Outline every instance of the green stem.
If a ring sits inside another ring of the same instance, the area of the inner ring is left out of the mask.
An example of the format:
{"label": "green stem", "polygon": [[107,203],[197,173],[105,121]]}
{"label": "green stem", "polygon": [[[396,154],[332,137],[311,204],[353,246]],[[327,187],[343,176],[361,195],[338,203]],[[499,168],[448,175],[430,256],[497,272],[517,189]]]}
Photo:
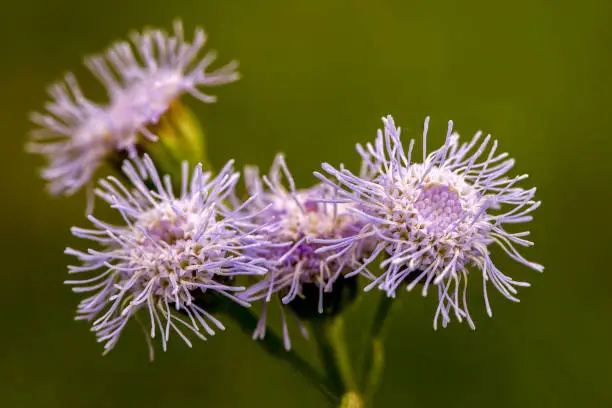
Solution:
{"label": "green stem", "polygon": [[369,349],[370,363],[367,374],[365,375],[364,396],[366,400],[370,404],[382,380],[382,376],[384,369],[384,345],[383,340],[379,338],[371,339],[371,344]]}
{"label": "green stem", "polygon": [[344,392],[344,385],[341,372],[336,359],[335,353],[330,336],[330,332],[329,328],[330,324],[327,320],[319,320],[321,321],[316,321],[311,325],[315,341],[317,344],[319,355],[325,371],[332,386],[333,391],[338,395],[342,395]]}
{"label": "green stem", "polygon": [[351,363],[351,357],[347,345],[344,329],[344,321],[341,317],[337,317],[331,322],[330,333],[330,338],[342,379],[346,390],[353,391],[357,390],[357,382],[354,375],[354,370]]}
{"label": "green stem", "polygon": [[312,324],[315,339],[319,348],[320,357],[330,379],[342,396],[340,404],[340,408],[365,408],[365,403],[362,397],[358,391],[358,385],[354,373],[344,331],[344,320],[339,316],[332,319],[324,319],[316,321]]}
{"label": "green stem", "polygon": [[393,299],[389,297],[383,291],[380,298],[370,332],[369,343],[366,349],[361,379],[361,384],[366,400],[370,402],[380,383],[384,366],[384,344],[383,333],[386,320],[393,303]]}
{"label": "green stem", "polygon": [[[300,373],[315,387],[321,392],[330,403],[336,404],[341,394],[334,394],[334,388],[330,386],[326,378],[322,376],[306,361],[293,350],[286,350],[282,339],[271,331],[268,330],[265,337],[256,343],[268,354],[278,360],[286,362],[294,369]],[[250,336],[256,328],[258,321],[258,316],[252,311],[230,300],[222,302],[221,311],[231,317],[241,328],[244,333]]]}

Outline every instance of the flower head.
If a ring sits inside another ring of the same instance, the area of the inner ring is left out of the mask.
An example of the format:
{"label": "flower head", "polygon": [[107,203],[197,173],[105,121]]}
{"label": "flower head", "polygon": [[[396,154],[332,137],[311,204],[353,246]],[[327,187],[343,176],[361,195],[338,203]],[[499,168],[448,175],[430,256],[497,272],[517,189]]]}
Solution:
{"label": "flower head", "polygon": [[363,160],[362,173],[358,176],[343,168],[338,170],[327,164],[322,166],[333,178],[316,173],[326,184],[343,189],[338,194],[353,204],[352,212],[368,222],[368,232],[361,235],[374,237],[379,241],[372,255],[384,254],[387,258],[381,263],[382,274],[372,281],[366,290],[377,287],[393,296],[400,285],[406,282],[408,291],[421,283],[424,296],[432,284],[437,287],[439,303],[434,322],[434,328],[441,316],[443,327],[449,322],[452,311],[461,322],[464,317],[473,328],[466,301],[466,288],[471,269],[478,269],[482,275],[487,313],[491,314],[486,288],[488,281],[508,299],[518,302],[516,287],[529,285],[506,276],[495,266],[490,256],[489,244],[498,244],[513,260],[542,272],[543,266],[528,261],[520,255],[515,246],[531,246],[531,242],[524,239],[529,231],[510,233],[504,229],[504,224],[515,224],[531,221],[530,213],[541,204],[534,200],[535,188],[526,190],[516,185],[528,175],[522,175],[510,178],[506,175],[515,162],[506,154],[497,152],[497,141],[492,142],[489,134],[483,140],[479,131],[469,143],[459,144],[459,135],[453,132],[450,121],[445,145],[426,155],[426,140],[429,118],[426,119],[423,135],[423,162],[412,163],[413,139],[406,150],[400,139],[400,129],[395,127],[392,117],[383,118],[385,129],[379,132],[374,144],[358,145],[358,150]]}
{"label": "flower head", "polygon": [[106,158],[123,154],[135,159],[140,136],[155,142],[156,137],[148,127],[155,125],[176,100],[186,92],[205,102],[215,102],[215,97],[200,92],[199,87],[219,85],[235,81],[239,78],[235,61],[212,72],[206,72],[215,58],[215,52],[209,52],[202,57],[198,56],[207,41],[203,29],[197,29],[191,42],[185,41],[181,21],[175,21],[173,34],[168,34],[162,30],[150,29],[132,35],[133,46],[127,42],[119,42],[111,46],[104,55],[96,55],[86,59],[85,63],[105,87],[109,98],[108,102],[100,104],[91,101],[84,96],[74,76],[68,73],[63,81],[52,85],[49,90],[52,101],[46,104],[47,113],[34,113],[31,120],[41,127],[33,132],[29,150],[46,156],[49,162],[48,167],[42,171],[42,177],[49,182],[49,190],[53,195],[72,194],[90,182],[95,172]]}
{"label": "flower head", "polygon": [[[250,301],[263,299],[268,303],[274,295],[280,297],[282,304],[292,306],[289,313],[300,315],[304,310],[298,306],[310,308],[313,304],[317,313],[324,313],[325,309],[337,307],[338,303],[325,301],[331,294],[337,281],[351,276],[350,272],[355,270],[368,242],[361,241],[345,247],[342,252],[322,253],[318,250],[324,245],[342,241],[359,233],[364,224],[357,217],[347,211],[348,204],[330,202],[334,197],[333,190],[322,183],[308,189],[296,190],[295,184],[282,155],[277,155],[269,175],[260,177],[257,168],[251,167],[245,169],[245,182],[253,200],[249,210],[253,214],[252,221],[262,226],[261,235],[270,245],[256,249],[258,255],[268,260],[269,271],[261,280],[250,287],[241,295]],[[266,307],[265,303],[261,319],[254,338],[265,336]],[[281,310],[286,348],[291,347],[284,313],[282,305]],[[289,188],[284,187],[283,177],[285,178]]]}
{"label": "flower head", "polygon": [[151,160],[146,155],[142,161],[153,189],[149,188],[132,163],[127,160],[122,168],[134,187],[132,191],[112,176],[102,181],[96,193],[123,217],[125,225],[111,225],[89,215],[93,229],[71,228],[75,236],[94,241],[101,247],[83,252],[68,248],[66,253],[77,257],[83,265],[69,267],[70,273],[94,273],[91,279],[67,281],[75,292],[93,293],[81,302],[78,308],[77,319],[91,320],[99,341],[105,343],[106,353],[115,346],[124,327],[140,309],[145,309],[151,338],[160,335],[164,351],[171,331],[176,332],[187,344],[192,345],[182,330],[186,329],[205,340],[202,330],[210,335],[214,334],[213,325],[222,330],[224,325],[197,303],[197,299],[210,294],[225,296],[243,305],[249,305],[233,294],[244,289],[234,285],[234,278],[239,275],[259,275],[265,272],[258,260],[244,254],[242,250],[256,239],[247,221],[236,216],[241,208],[230,209],[224,202],[232,194],[240,174],[231,171],[231,162],[214,178],[198,164],[190,178],[186,162],[183,167],[180,195],[175,196],[169,176],[160,178]]}

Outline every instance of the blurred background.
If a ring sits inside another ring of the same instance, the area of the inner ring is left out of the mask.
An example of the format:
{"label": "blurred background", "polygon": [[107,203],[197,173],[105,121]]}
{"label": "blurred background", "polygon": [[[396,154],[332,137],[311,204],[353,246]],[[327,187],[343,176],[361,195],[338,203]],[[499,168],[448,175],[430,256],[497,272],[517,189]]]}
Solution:
{"label": "blurred background", "polygon": [[[24,153],[29,111],[42,109],[46,86],[67,71],[75,72],[87,94],[103,97],[101,88],[82,65],[82,56],[100,51],[132,30],[151,24],[170,29],[173,18],[182,17],[189,33],[198,24],[208,29],[211,47],[219,50],[221,63],[236,57],[241,62],[242,81],[215,90],[220,102],[211,106],[189,101],[204,123],[213,162],[217,167],[232,156],[238,165],[255,164],[268,167],[276,151],[284,151],[299,183],[306,187],[315,181],[311,173],[323,161],[358,166],[354,143],[373,139],[382,115],[392,113],[406,136],[419,137],[425,115],[431,115],[430,147],[442,142],[449,118],[464,137],[479,129],[492,133],[516,160],[515,173],[529,173],[543,203],[530,227],[536,246],[522,253],[547,267],[541,275],[498,255],[497,264],[510,275],[533,284],[521,292],[521,304],[512,304],[496,293],[493,298],[494,319],[486,317],[479,283],[471,287],[471,310],[478,329],[455,323],[445,330],[433,331],[434,297],[423,299],[418,292],[401,295],[388,327],[387,370],[375,405],[379,407],[464,407],[612,407],[612,327],[610,287],[611,183],[612,4],[606,0],[493,2],[489,1],[335,0],[286,1],[24,0],[1,4],[0,130],[4,140],[0,170],[3,182],[2,221],[3,294],[0,298],[0,405],[7,407],[244,407],[324,407],[325,401],[284,364],[269,360],[248,337],[233,329],[189,350],[178,338],[151,364],[138,325],[131,325],[114,351],[104,358],[86,323],[72,321],[78,297],[62,284],[70,258],[62,254],[66,245],[84,247],[69,236],[70,225],[84,225],[84,196],[50,200],[36,171],[44,162]],[[351,337],[357,339],[374,301],[367,295],[350,315]],[[314,356],[311,344],[297,341],[298,350]]]}

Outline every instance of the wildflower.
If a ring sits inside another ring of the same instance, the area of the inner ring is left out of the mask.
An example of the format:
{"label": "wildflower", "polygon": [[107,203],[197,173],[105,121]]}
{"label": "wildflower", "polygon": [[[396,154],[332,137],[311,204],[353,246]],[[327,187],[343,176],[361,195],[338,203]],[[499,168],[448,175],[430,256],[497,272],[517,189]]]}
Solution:
{"label": "wildflower", "polygon": [[245,288],[234,285],[234,278],[240,275],[259,275],[265,272],[259,261],[243,254],[243,249],[249,246],[254,237],[247,221],[235,215],[241,208],[230,209],[223,201],[233,193],[239,174],[232,171],[230,161],[214,179],[198,165],[190,177],[187,162],[183,166],[180,195],[175,197],[169,175],[160,178],[150,158],[146,155],[142,161],[148,178],[154,189],[150,190],[132,162],[125,161],[123,171],[134,187],[133,192],[112,176],[102,181],[96,193],[123,217],[125,225],[111,225],[89,215],[93,229],[71,228],[75,236],[94,241],[101,247],[83,252],[68,248],[66,253],[77,257],[82,265],[69,267],[69,273],[95,273],[91,279],[67,281],[77,293],[94,293],[78,305],[77,319],[93,321],[92,329],[100,342],[105,342],[105,354],[115,346],[125,325],[142,309],[146,310],[151,338],[160,335],[164,351],[172,330],[177,333],[190,347],[190,342],[183,330],[187,329],[200,338],[206,339],[202,331],[214,335],[214,327],[223,330],[223,324],[196,302],[200,297],[221,295],[248,307],[248,303],[234,295]]}
{"label": "wildflower", "polygon": [[[484,297],[488,314],[492,315],[486,288],[488,281],[508,299],[518,303],[516,287],[529,286],[528,283],[516,281],[502,273],[495,265],[490,257],[489,244],[498,244],[513,260],[541,272],[542,266],[526,260],[514,246],[531,246],[532,242],[525,239],[529,232],[507,232],[503,225],[529,222],[532,218],[529,214],[539,206],[540,202],[534,201],[535,188],[526,190],[516,185],[528,176],[505,177],[515,163],[506,153],[497,153],[497,140],[490,144],[491,135],[481,139],[482,133],[478,132],[469,143],[459,144],[459,134],[452,132],[452,120],[449,124],[445,145],[426,155],[426,140],[429,118],[425,120],[423,136],[423,163],[412,163],[413,139],[406,150],[400,139],[400,129],[395,127],[392,116],[384,118],[384,132],[379,130],[375,143],[356,147],[363,160],[362,173],[357,176],[343,168],[337,169],[325,163],[322,168],[334,178],[332,180],[316,172],[319,178],[332,187],[343,188],[338,194],[355,205],[348,210],[368,222],[368,230],[361,235],[379,240],[370,261],[380,253],[387,257],[381,264],[382,273],[367,286],[366,290],[376,287],[386,291],[392,298],[403,281],[411,291],[417,284],[422,284],[422,292],[425,296],[431,284],[437,287],[439,302],[434,321],[434,329],[440,317],[444,326],[448,324],[452,310],[460,322],[465,317],[470,326],[474,326],[467,307],[466,290],[470,267],[481,271],[484,283]],[[354,240],[347,240],[345,245],[354,245]]]}
{"label": "wildflower", "polygon": [[95,172],[107,158],[116,160],[127,154],[131,159],[136,159],[140,142],[157,140],[151,129],[184,93],[188,93],[206,103],[215,102],[215,97],[202,93],[200,87],[224,84],[237,80],[236,62],[232,62],[212,72],[206,72],[215,58],[215,52],[209,52],[202,57],[198,56],[207,41],[203,30],[197,28],[192,42],[185,41],[181,21],[175,21],[173,34],[168,34],[162,30],[150,29],[132,35],[133,46],[127,42],[119,42],[111,46],[104,55],[96,55],[86,59],[85,63],[105,87],[109,98],[108,103],[103,104],[95,103],[84,96],[74,76],[68,73],[63,81],[52,85],[49,90],[52,101],[46,104],[46,114],[34,113],[31,120],[41,127],[32,133],[33,140],[28,146],[29,151],[46,156],[49,163],[47,168],[42,171],[42,177],[47,180],[50,193],[54,195],[71,195],[91,181]]}
{"label": "wildflower", "polygon": [[[320,184],[308,189],[296,190],[295,184],[282,155],[277,155],[268,176],[259,177],[258,168],[250,167],[245,168],[245,182],[250,193],[254,197],[251,210],[258,213],[252,221],[265,227],[261,231],[264,240],[270,243],[262,252],[257,250],[258,255],[269,260],[269,271],[265,277],[247,289],[241,296],[250,301],[265,300],[259,324],[254,333],[254,338],[263,338],[265,334],[267,314],[267,304],[277,295],[281,301],[281,314],[285,347],[290,349],[290,339],[283,305],[289,305],[289,313],[295,317],[308,318],[311,314],[336,313],[341,306],[342,289],[346,286],[350,289],[355,287],[350,279],[350,272],[356,268],[368,242],[359,242],[331,255],[316,252],[323,244],[330,243],[337,239],[358,234],[364,224],[346,210],[349,205],[325,201],[333,200],[333,190],[326,185]],[[306,338],[306,331],[298,320],[302,333]],[[285,188],[283,178],[289,187]]]}

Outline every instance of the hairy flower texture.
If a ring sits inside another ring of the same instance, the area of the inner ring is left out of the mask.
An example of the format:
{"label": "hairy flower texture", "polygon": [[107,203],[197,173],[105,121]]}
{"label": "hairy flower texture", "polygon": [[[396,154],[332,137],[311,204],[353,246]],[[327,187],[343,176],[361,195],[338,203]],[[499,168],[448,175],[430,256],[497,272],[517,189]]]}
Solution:
{"label": "hairy flower texture", "polygon": [[91,181],[95,172],[107,157],[125,152],[133,160],[136,156],[140,136],[152,141],[158,138],[146,127],[156,124],[172,103],[186,92],[206,103],[215,102],[215,97],[203,93],[197,88],[223,84],[235,81],[240,77],[236,71],[237,63],[232,62],[214,71],[206,72],[217,55],[213,52],[206,53],[202,58],[199,54],[206,42],[206,35],[202,29],[196,29],[192,43],[185,40],[181,21],[175,21],[173,35],[157,29],[147,29],[140,33],[132,34],[133,46],[128,42],[119,42],[111,46],[104,54],[86,58],[85,63],[105,87],[109,98],[108,103],[95,103],[84,96],[74,76],[68,73],[63,81],[52,85],[48,90],[52,100],[46,104],[46,114],[34,113],[31,120],[41,127],[32,132],[32,141],[28,146],[29,151],[44,155],[48,160],[48,167],[42,171],[42,177],[49,182],[48,189],[53,195],[72,194]]}
{"label": "hairy flower texture", "polygon": [[[361,235],[375,237],[378,243],[370,260],[382,253],[387,257],[381,264],[382,273],[367,286],[366,291],[376,286],[394,297],[399,284],[405,282],[409,291],[420,283],[425,296],[431,283],[437,287],[439,302],[434,321],[435,329],[440,317],[445,328],[453,311],[459,321],[465,318],[473,329],[474,325],[468,310],[466,296],[467,281],[472,269],[480,270],[484,283],[484,297],[488,315],[492,315],[486,289],[488,281],[508,299],[517,302],[517,288],[530,284],[513,280],[498,269],[490,258],[489,244],[497,244],[514,260],[540,272],[543,266],[528,261],[520,255],[515,246],[531,246],[532,242],[523,239],[529,232],[509,233],[503,225],[529,222],[532,218],[529,214],[541,204],[534,200],[535,188],[526,190],[516,185],[528,176],[505,177],[515,162],[505,153],[498,153],[496,142],[478,132],[469,143],[459,144],[459,135],[452,130],[452,120],[449,124],[445,145],[427,155],[426,141],[429,118],[425,120],[423,136],[423,163],[412,163],[413,139],[406,151],[400,139],[400,129],[395,127],[392,116],[383,119],[384,131],[379,131],[374,144],[357,145],[357,149],[363,160],[361,175],[355,175],[342,167],[338,169],[323,163],[324,170],[331,175],[330,179],[316,172],[319,178],[332,187],[342,188],[338,194],[355,206],[349,210],[368,221],[369,231]],[[353,241],[347,240],[345,245],[353,245]]]}
{"label": "hairy flower texture", "polygon": [[260,261],[244,254],[244,250],[257,241],[249,222],[240,213],[243,208],[229,208],[223,201],[233,193],[239,174],[231,170],[231,162],[214,178],[198,164],[190,177],[187,163],[183,163],[180,197],[173,194],[170,176],[160,178],[150,158],[146,155],[142,161],[153,190],[149,190],[136,167],[129,161],[124,162],[123,169],[135,189],[130,190],[112,176],[102,181],[95,193],[120,213],[127,224],[119,226],[107,224],[90,215],[94,229],[72,228],[74,236],[94,241],[102,248],[83,252],[68,248],[66,253],[77,257],[83,265],[69,267],[69,273],[95,273],[91,279],[67,281],[77,293],[93,293],[81,302],[78,308],[77,318],[93,321],[92,329],[100,342],[105,342],[105,353],[115,346],[125,325],[140,309],[146,309],[151,339],[159,334],[164,351],[172,329],[190,346],[192,345],[182,330],[187,329],[202,339],[206,338],[202,332],[214,334],[213,326],[223,330],[221,322],[194,302],[195,298],[213,293],[227,297],[247,307],[249,305],[234,295],[244,287],[235,286],[234,278],[239,275],[259,275],[265,273]]}
{"label": "hairy flower texture", "polygon": [[[278,295],[282,303],[281,314],[285,347],[290,349],[290,340],[283,306],[304,299],[306,295],[305,288],[315,289],[314,306],[319,314],[324,312],[324,293],[332,291],[337,280],[351,276],[350,272],[356,269],[367,241],[359,241],[331,255],[318,253],[318,249],[338,238],[353,237],[359,233],[364,224],[358,218],[347,211],[348,204],[333,203],[333,190],[322,183],[308,189],[296,190],[294,181],[287,167],[283,155],[277,155],[271,169],[269,176],[260,177],[258,168],[248,166],[245,170],[245,182],[250,193],[254,199],[250,210],[258,213],[252,220],[263,227],[261,232],[265,240],[273,244],[261,251],[261,246],[255,250],[260,256],[268,259],[270,270],[263,279],[249,287],[242,295],[250,301],[265,300],[259,324],[253,335],[254,338],[263,338],[265,334],[267,314],[267,303],[273,299],[273,295]],[[303,335],[306,336],[305,328],[297,320]],[[292,309],[288,308],[289,314],[295,314]],[[288,185],[288,189],[284,186],[283,178]]]}

